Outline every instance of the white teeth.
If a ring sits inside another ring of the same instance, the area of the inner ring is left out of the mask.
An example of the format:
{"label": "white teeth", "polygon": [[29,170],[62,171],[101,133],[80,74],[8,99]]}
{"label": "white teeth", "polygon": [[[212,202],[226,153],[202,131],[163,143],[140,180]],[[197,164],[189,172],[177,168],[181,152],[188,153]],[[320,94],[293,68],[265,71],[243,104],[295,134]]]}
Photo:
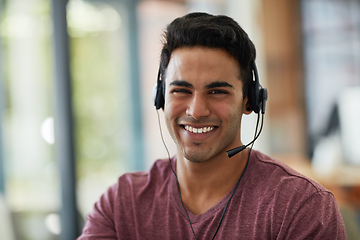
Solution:
{"label": "white teeth", "polygon": [[213,130],[215,128],[213,127],[208,127],[198,128],[194,128],[190,126],[186,125],[185,128],[187,131],[198,134],[203,133],[205,133]]}

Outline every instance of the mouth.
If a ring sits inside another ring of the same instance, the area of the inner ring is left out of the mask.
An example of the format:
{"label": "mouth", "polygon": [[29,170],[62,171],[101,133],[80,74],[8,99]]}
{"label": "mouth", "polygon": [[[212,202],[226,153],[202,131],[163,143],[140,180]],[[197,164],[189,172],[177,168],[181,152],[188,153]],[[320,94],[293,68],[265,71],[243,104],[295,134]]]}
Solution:
{"label": "mouth", "polygon": [[212,126],[197,128],[187,125],[185,125],[183,126],[186,131],[196,134],[207,133],[212,131],[216,128]]}

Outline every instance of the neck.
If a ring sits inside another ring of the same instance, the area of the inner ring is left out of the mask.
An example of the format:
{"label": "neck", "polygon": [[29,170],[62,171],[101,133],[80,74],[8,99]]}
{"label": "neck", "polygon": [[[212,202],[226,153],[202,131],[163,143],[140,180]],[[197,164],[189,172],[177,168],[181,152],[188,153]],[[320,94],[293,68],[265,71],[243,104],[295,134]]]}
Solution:
{"label": "neck", "polygon": [[192,162],[178,154],[177,163],[177,173],[182,195],[182,199],[185,205],[194,214],[200,214],[205,212],[223,199],[234,186],[242,174],[246,165],[249,151],[248,148],[237,155],[230,159],[229,159],[225,153],[216,159],[214,159],[202,162]]}

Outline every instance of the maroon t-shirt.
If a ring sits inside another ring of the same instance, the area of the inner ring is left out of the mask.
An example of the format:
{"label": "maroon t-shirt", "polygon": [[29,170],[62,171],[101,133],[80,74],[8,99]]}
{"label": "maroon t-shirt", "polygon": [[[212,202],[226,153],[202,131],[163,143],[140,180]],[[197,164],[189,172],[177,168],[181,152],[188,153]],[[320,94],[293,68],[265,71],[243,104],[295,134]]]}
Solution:
{"label": "maroon t-shirt", "polygon": [[[347,239],[344,224],[333,194],[316,182],[300,174],[278,161],[272,159],[257,151],[253,150],[246,170],[234,195],[228,206],[221,226],[215,239]],[[129,173],[120,177],[117,183],[108,189],[94,206],[93,211],[89,214],[81,236],[77,240],[98,239],[149,239],[153,240],[162,239],[195,239],[180,200],[175,178],[169,166],[169,160],[157,160],[148,172]],[[232,193],[233,189],[217,204],[206,212],[200,215],[195,215],[188,211],[189,217],[198,240],[213,238],[225,206]],[[175,167],[176,156],[172,160]]]}

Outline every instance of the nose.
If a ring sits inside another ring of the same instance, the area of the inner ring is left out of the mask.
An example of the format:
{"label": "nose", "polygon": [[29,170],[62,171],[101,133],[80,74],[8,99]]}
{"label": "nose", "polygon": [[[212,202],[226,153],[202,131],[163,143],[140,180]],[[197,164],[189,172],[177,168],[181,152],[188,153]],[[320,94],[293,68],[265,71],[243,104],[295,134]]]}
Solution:
{"label": "nose", "polygon": [[206,117],[210,116],[210,111],[206,97],[197,94],[193,96],[193,97],[189,103],[186,112],[186,114],[192,117],[197,120],[198,120],[202,117]]}

